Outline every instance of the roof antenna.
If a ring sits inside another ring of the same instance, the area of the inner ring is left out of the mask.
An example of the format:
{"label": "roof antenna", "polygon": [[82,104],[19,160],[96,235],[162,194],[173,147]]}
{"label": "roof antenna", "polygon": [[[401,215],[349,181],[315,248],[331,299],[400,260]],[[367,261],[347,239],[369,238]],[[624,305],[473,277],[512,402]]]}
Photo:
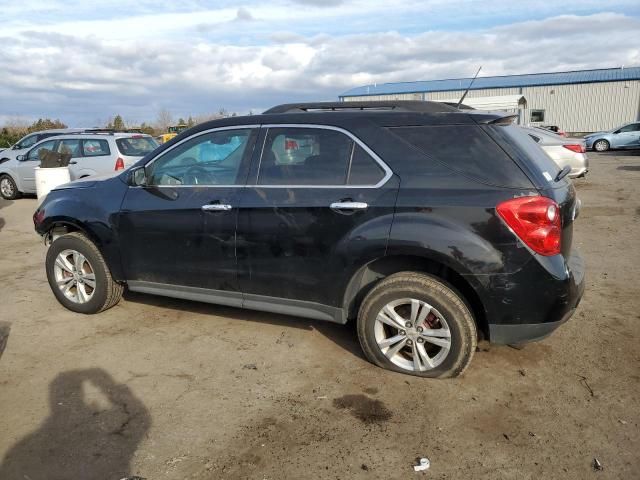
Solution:
{"label": "roof antenna", "polygon": [[482,66],[480,66],[474,77],[472,79],[469,85],[463,94],[456,106],[457,110],[459,108],[469,91],[474,82],[481,70]]}

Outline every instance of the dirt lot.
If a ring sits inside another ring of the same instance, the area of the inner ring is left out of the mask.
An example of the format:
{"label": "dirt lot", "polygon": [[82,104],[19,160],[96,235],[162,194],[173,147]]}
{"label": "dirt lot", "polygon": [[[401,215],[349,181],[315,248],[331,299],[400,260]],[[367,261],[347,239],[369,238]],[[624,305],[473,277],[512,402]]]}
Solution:
{"label": "dirt lot", "polygon": [[[363,360],[353,328],[293,318],[129,293],[118,306],[100,315],[87,317],[64,310],[49,291],[43,268],[44,248],[32,229],[31,216],[37,202],[33,198],[0,203],[0,441],[0,479],[118,479],[132,474],[150,479],[289,478],[482,478],[531,479],[640,478],[640,248],[640,151],[591,156],[592,170],[588,179],[575,182],[584,207],[576,224],[574,240],[587,260],[587,293],[575,317],[548,339],[520,350],[481,344],[471,367],[460,379],[432,381],[386,372]],[[426,473],[413,473],[412,466],[419,456],[427,456],[433,465]],[[602,463],[603,471],[592,469],[594,456]]]}

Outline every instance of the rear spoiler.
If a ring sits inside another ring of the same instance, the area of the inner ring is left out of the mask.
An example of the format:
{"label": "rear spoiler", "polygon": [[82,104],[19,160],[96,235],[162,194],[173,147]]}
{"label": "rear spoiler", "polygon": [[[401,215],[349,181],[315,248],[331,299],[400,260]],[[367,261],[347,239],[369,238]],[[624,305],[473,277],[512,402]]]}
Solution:
{"label": "rear spoiler", "polygon": [[517,114],[506,114],[498,112],[474,113],[469,115],[477,124],[490,125],[511,125],[518,119],[519,115]]}

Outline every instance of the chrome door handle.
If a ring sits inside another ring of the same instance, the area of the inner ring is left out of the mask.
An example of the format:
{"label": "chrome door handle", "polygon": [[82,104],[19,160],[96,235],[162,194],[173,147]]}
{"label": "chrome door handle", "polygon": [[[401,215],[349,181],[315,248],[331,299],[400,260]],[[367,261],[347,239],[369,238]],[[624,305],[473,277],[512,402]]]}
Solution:
{"label": "chrome door handle", "polygon": [[368,208],[368,204],[363,202],[335,202],[330,204],[330,208],[334,210],[365,210]]}
{"label": "chrome door handle", "polygon": [[204,211],[228,211],[232,209],[232,206],[227,204],[206,204],[200,208]]}

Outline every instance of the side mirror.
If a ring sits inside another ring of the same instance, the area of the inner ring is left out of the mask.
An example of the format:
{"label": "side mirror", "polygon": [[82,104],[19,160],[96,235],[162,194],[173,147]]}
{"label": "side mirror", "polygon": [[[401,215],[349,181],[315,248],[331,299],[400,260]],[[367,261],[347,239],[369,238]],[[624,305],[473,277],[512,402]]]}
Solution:
{"label": "side mirror", "polygon": [[617,134],[621,133],[621,130],[616,130],[618,131],[614,131],[613,134]]}
{"label": "side mirror", "polygon": [[130,181],[131,185],[136,186],[146,186],[147,182],[145,167],[141,166],[133,169],[130,172]]}
{"label": "side mirror", "polygon": [[21,162],[26,160],[26,156],[23,154],[16,156],[16,160]]}
{"label": "side mirror", "polygon": [[11,148],[14,150],[18,150],[22,148],[19,144],[14,144]]}

